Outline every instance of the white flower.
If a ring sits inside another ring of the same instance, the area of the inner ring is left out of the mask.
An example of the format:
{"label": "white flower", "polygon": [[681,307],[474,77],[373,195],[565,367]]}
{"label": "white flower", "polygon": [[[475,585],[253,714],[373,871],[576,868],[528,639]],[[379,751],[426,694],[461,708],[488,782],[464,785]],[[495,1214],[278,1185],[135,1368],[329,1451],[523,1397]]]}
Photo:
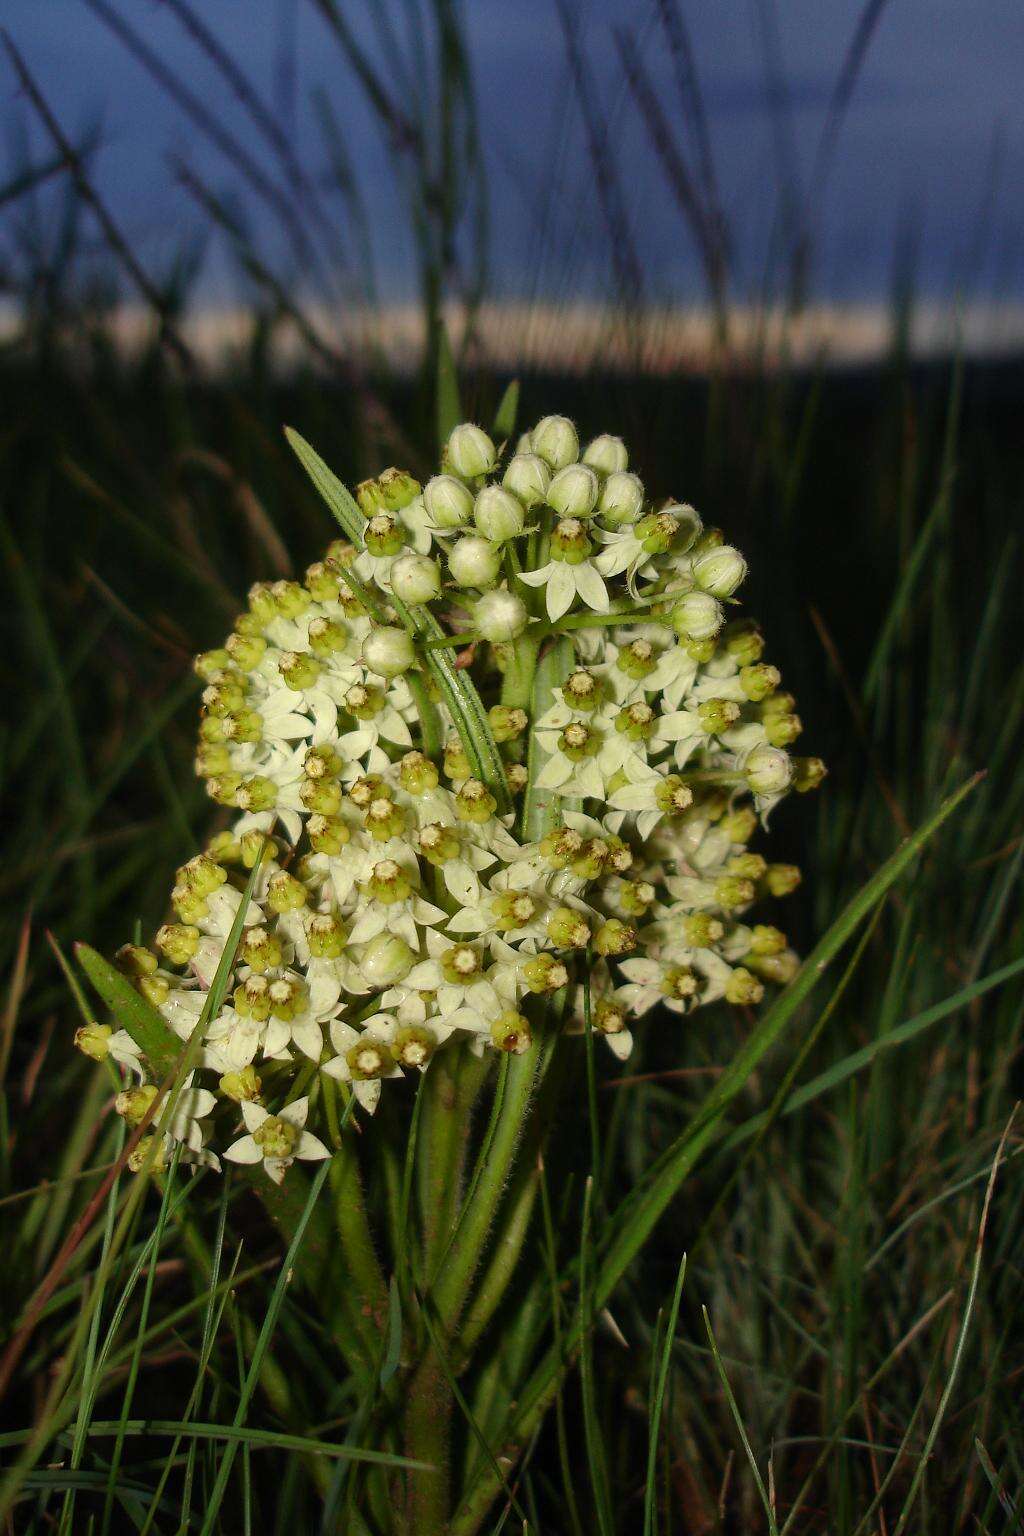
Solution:
{"label": "white flower", "polygon": [[386,1036],[394,1037],[394,1021],[389,1015],[376,1014],[367,1019],[359,1030],[339,1020],[332,1022],[330,1033],[336,1056],[324,1064],[322,1070],[339,1081],[350,1083],[357,1100],[367,1112],[372,1114],[379,1101],[383,1079],[401,1077],[402,1072],[395,1062]]}
{"label": "white flower", "polygon": [[520,572],[518,579],[531,587],[545,587],[545,602],[549,619],[554,622],[568,612],[578,598],[594,611],[602,613],[609,611],[610,601],[607,589],[596,564],[587,558],[575,564],[554,560],[537,570]]}
{"label": "white flower", "polygon": [[308,1097],[301,1097],[274,1114],[261,1105],[251,1101],[242,1101],[241,1110],[247,1134],[230,1146],[223,1154],[227,1160],[243,1164],[256,1164],[262,1161],[267,1175],[276,1183],[281,1183],[287,1170],[295,1160],[323,1160],[331,1157],[329,1150],[318,1138],[305,1130],[309,1104]]}

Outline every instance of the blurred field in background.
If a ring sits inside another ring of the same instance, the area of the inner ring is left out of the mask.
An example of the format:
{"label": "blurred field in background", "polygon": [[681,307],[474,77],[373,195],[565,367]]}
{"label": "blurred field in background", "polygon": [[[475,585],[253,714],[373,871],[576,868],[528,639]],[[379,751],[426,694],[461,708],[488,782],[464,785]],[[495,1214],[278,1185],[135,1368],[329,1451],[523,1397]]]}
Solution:
{"label": "blurred field in background", "polygon": [[[793,1084],[783,1084],[798,1045],[783,1046],[736,1112],[736,1135],[697,1173],[611,1310],[630,1347],[597,1331],[595,1404],[617,1532],[640,1531],[648,1481],[655,1478],[661,1532],[1007,1533],[1023,1528],[1024,1252],[1020,1121],[1010,1131],[976,1266],[986,1180],[1022,1082],[1024,797],[1021,646],[1022,370],[1007,312],[988,317],[995,346],[965,345],[973,294],[920,322],[945,344],[912,351],[917,302],[912,238],[895,256],[888,308],[873,307],[873,360],[806,342],[814,219],[780,192],[781,240],[756,303],[737,293],[683,10],[666,0],[653,13],[680,73],[678,98],[651,97],[633,41],[620,38],[621,80],[700,258],[705,290],[676,353],[659,355],[622,197],[630,166],[618,163],[573,15],[562,12],[565,60],[591,153],[610,299],[576,350],[551,336],[573,313],[539,302],[487,345],[487,168],[458,14],[447,4],[390,15],[414,95],[346,30],[342,9],[322,0],[348,81],[379,117],[417,252],[418,300],[401,334],[427,338],[419,352],[389,353],[372,293],[351,294],[369,318],[360,345],[305,274],[330,261],[331,225],[361,230],[358,172],[341,164],[332,188],[308,185],[262,103],[250,102],[251,137],[233,163],[233,200],[176,168],[246,276],[229,368],[205,369],[186,313],[197,253],[162,275],[141,269],[129,238],[93,200],[92,143],[53,123],[19,55],[7,59],[38,148],[0,184],[8,321],[0,357],[4,836],[0,912],[8,1000],[0,1032],[0,1222],[8,1336],[117,1148],[107,1083],[69,1047],[78,1016],[46,934],[109,949],[162,920],[172,872],[216,824],[190,768],[199,694],[189,656],[221,641],[251,581],[302,570],[334,532],[282,440],[282,423],[295,424],[349,484],[393,462],[427,473],[436,453],[435,383],[441,306],[455,302],[464,406],[488,422],[512,370],[522,378],[522,423],[554,410],[574,416],[583,434],[620,431],[653,491],[690,500],[750,557],[749,602],[831,776],[818,800],[782,807],[772,847],[807,873],[785,916],[804,950],[900,839],[976,769],[988,775],[885,907]],[[305,1337],[301,1294],[287,1299],[273,1345],[283,1380],[255,1397],[246,1422],[271,1436],[218,1516],[218,1530],[343,1530],[300,1458],[272,1445],[275,1434],[360,1428],[327,1342]],[[676,1132],[743,1033],[733,1017],[709,1010],[685,1028],[648,1029],[625,1071],[603,1062],[600,1097],[609,1191],[620,1194]],[[98,1384],[93,1418],[117,1422],[134,1339],[145,1339],[131,1416],[179,1422],[193,1384],[202,1327],[188,1225],[213,1234],[220,1194],[206,1180],[168,1231],[145,1323],[134,1293]],[[532,1451],[519,1493],[539,1532],[606,1531],[572,1381],[565,1457],[550,1424]],[[103,1235],[97,1225],[69,1265],[4,1402],[2,1460],[9,1467],[59,1370]],[[213,1379],[196,1417],[230,1423],[245,1329],[262,1315],[278,1249],[241,1197],[228,1217],[245,1272],[213,1342]],[[57,1530],[69,1478],[84,1489],[73,1531],[102,1509],[111,1441],[91,1438],[74,1475],[54,1468],[69,1448],[41,1442],[6,1529]],[[137,1436],[125,1446],[109,1529],[140,1530],[169,1442]],[[648,1466],[651,1351],[683,1250],[691,1256],[655,1457]],[[840,60],[821,142],[838,135],[881,9],[867,5]],[[277,215],[296,248],[277,271],[244,217],[262,179],[285,193]],[[186,1455],[198,1491],[216,1462],[216,1443],[185,1437],[157,1529],[173,1530]],[[766,1511],[744,1456],[737,1417],[771,1483]],[[736,1412],[708,1347],[700,1307],[708,1308]],[[322,119],[340,158],[345,126],[336,102]],[[123,303],[151,318],[125,349]],[[816,1030],[826,995],[804,1009],[799,1039]],[[143,1216],[124,1261],[137,1259],[149,1227]]]}

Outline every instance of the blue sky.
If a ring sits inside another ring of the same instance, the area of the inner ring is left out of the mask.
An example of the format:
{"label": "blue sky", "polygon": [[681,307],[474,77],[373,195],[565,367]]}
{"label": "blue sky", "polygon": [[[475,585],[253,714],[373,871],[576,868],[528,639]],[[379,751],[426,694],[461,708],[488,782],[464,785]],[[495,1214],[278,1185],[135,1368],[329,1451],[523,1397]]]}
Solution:
{"label": "blue sky", "polygon": [[[831,168],[814,289],[822,297],[859,298],[885,294],[891,283],[895,250],[909,243],[917,253],[921,285],[930,293],[951,294],[970,278],[980,296],[1024,293],[1024,92],[1024,7],[1019,0],[891,0],[882,17]],[[610,291],[611,261],[579,113],[572,99],[555,0],[469,0],[466,11],[490,179],[493,289],[563,299]],[[80,0],[4,0],[3,20],[66,129],[75,133],[99,119],[105,133],[94,176],[115,215],[153,271],[165,270],[202,220],[169,165],[174,155],[188,162],[220,193],[237,186],[232,171]],[[380,290],[393,298],[411,292],[415,279],[407,222],[377,130],[357,87],[309,0],[197,0],[196,7],[282,116],[298,155],[314,176],[325,166],[310,98],[320,88],[331,103],[365,194]],[[778,213],[778,156],[766,88],[762,0],[678,0],[688,18],[708,112],[718,180],[737,249],[737,296],[757,291]],[[580,11],[604,122],[622,172],[623,198],[649,297],[692,300],[703,292],[692,241],[669,196],[643,127],[623,88],[613,28],[631,27],[667,113],[677,110],[671,73],[650,0],[590,0]],[[807,183],[833,84],[862,7],[858,0],[776,0],[777,55],[790,106],[787,134],[800,179]],[[271,165],[225,86],[160,0],[109,0],[244,142]],[[0,67],[0,118],[12,141],[31,116],[5,61]],[[290,260],[272,218],[249,199],[246,213],[266,252],[287,280]],[[207,255],[203,285],[207,297],[230,297],[242,282],[222,248]],[[362,37],[378,52],[367,0],[341,2]],[[289,61],[294,44],[295,116],[287,116]],[[30,123],[33,153],[46,153],[42,130]],[[981,218],[997,168],[991,220]],[[547,196],[549,239],[539,232]]]}

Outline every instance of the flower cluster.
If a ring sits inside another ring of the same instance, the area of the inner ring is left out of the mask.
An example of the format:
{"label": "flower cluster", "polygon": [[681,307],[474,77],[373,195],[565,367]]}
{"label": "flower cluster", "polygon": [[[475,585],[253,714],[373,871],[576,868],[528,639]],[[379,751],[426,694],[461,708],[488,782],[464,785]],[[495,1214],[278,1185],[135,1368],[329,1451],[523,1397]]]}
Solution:
{"label": "flower cluster", "polygon": [[[193,1036],[252,870],[257,869],[223,1008],[205,1024],[197,1070],[165,1136],[193,1161],[217,1161],[206,1145],[218,1115],[237,1124],[221,1155],[281,1177],[293,1159],[328,1156],[324,1143],[305,1128],[309,1107],[348,1094],[372,1112],[385,1081],[426,1069],[439,1047],[524,1052],[549,1019],[595,1030],[621,1060],[630,1052],[635,1022],[656,1007],[675,1017],[717,1000],[751,1006],[798,965],[781,930],[750,918],[759,898],[786,896],[800,880],[794,866],[770,863],[749,845],[781,796],[819,784],[824,765],[788,752],[802,726],[755,624],[734,616],[745,559],[685,503],[652,503],[619,437],[599,436],[582,450],[570,421],[547,416],[508,453],[470,423],[451,433],[441,472],[423,486],[397,469],[359,486],[360,538],[335,542],[301,580],[257,584],[225,645],[196,659],[204,701],[196,768],[231,824],[178,873],[169,920],[150,949],[128,946],[118,963],[182,1040]],[[442,649],[471,690],[500,782],[479,778],[479,755],[430,664]],[[111,1055],[144,1080],[118,1106],[137,1123],[156,1092],[131,1038],[91,1025],[78,1042],[94,1056]]]}

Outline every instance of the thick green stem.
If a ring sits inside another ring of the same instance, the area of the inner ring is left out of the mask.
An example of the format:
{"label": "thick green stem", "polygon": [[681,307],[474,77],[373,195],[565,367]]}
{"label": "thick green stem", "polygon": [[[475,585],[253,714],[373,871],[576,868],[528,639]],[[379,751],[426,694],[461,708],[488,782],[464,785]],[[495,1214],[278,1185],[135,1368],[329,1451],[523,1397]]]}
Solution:
{"label": "thick green stem", "polygon": [[444,1536],[448,1529],[450,1514],[450,1449],[453,1400],[449,1383],[434,1352],[431,1348],[418,1368],[410,1385],[405,1421],[405,1449],[409,1456],[428,1463],[434,1471],[408,1471],[406,1482],[406,1536]]}
{"label": "thick green stem", "polygon": [[331,1178],[337,1226],[348,1277],[358,1300],[358,1312],[367,1321],[361,1332],[365,1343],[372,1343],[374,1337],[380,1339],[386,1316],[387,1290],[371,1234],[364,1201],[361,1175],[356,1150],[349,1139],[333,1159]]}
{"label": "thick green stem", "polygon": [[533,683],[542,638],[528,631],[514,643],[512,657],[504,675],[501,696],[501,703],[511,708],[529,709],[531,702]]}
{"label": "thick green stem", "polygon": [[476,1058],[466,1051],[439,1053],[432,1063],[423,1087],[424,1097],[421,1114],[420,1153],[418,1165],[423,1245],[423,1277],[429,1276],[433,1271],[456,1220],[461,1194],[472,1106],[489,1065],[486,1057]]}
{"label": "thick green stem", "polygon": [[507,1180],[526,1119],[542,1049],[542,1042],[536,1039],[524,1054],[511,1059],[500,1113],[486,1163],[461,1216],[458,1236],[446,1256],[434,1286],[434,1302],[446,1335],[450,1336],[465,1302],[471,1280],[478,1266]]}

